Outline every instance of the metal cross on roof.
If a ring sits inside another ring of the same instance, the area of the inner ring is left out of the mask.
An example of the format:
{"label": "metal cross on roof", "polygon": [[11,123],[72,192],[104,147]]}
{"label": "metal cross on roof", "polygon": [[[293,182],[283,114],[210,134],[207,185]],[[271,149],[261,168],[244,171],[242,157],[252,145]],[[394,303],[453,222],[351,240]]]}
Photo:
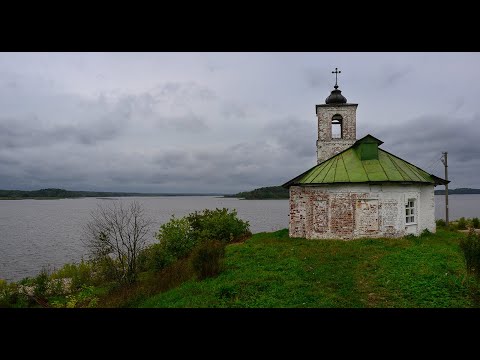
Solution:
{"label": "metal cross on roof", "polygon": [[341,74],[341,71],[338,71],[338,68],[335,68],[335,71],[332,71],[332,75],[334,72],[336,76],[336,83],[334,87],[336,89],[338,88],[337,81],[337,77],[340,72]]}

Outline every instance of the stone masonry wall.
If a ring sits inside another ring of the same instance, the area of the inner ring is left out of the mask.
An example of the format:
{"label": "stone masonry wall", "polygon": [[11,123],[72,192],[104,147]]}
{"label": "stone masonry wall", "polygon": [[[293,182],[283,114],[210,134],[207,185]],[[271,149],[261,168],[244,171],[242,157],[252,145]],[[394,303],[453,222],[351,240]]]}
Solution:
{"label": "stone masonry wall", "polygon": [[[360,184],[338,185],[333,184],[326,186],[305,187],[295,186],[290,186],[290,212],[289,231],[290,237],[299,237],[311,239],[351,239],[365,237],[400,237],[410,233],[418,235],[426,228],[435,233],[434,202],[433,185],[398,185],[392,184],[376,185]],[[416,205],[416,223],[411,225],[405,225],[405,205],[408,199],[415,199]]]}
{"label": "stone masonry wall", "polygon": [[[344,150],[353,144],[356,140],[356,114],[357,104],[323,104],[317,106],[318,129],[317,152],[317,159],[319,163],[331,157],[337,153]],[[337,114],[341,115],[343,119],[342,124],[342,139],[332,139],[332,117]]]}

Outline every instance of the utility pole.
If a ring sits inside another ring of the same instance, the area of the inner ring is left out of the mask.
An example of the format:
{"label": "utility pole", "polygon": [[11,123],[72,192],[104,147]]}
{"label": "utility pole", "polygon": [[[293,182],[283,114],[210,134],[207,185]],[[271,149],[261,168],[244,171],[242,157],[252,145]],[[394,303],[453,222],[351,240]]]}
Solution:
{"label": "utility pole", "polygon": [[448,196],[448,165],[447,158],[448,152],[443,152],[443,157],[441,160],[444,165],[445,169],[445,180],[447,180],[447,182],[445,185],[445,204],[446,214],[446,218],[445,222],[447,227],[449,224],[449,215]]}

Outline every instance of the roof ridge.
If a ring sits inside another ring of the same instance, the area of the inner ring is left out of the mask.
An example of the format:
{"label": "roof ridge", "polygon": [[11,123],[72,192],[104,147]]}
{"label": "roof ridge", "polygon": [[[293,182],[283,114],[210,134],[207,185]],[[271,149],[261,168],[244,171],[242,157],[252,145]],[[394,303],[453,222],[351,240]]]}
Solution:
{"label": "roof ridge", "polygon": [[351,180],[349,174],[346,167],[345,162],[343,158],[343,155],[341,155],[342,163],[345,170],[346,175],[347,173],[347,177],[350,183]]}
{"label": "roof ridge", "polygon": [[418,170],[422,170],[420,169],[413,168],[412,170],[413,165],[407,163],[407,167],[409,167],[412,172],[413,172],[415,176],[421,180],[425,180],[425,178],[421,177],[420,178],[420,174],[418,174]]}
{"label": "roof ridge", "polygon": [[332,160],[331,163],[330,167],[329,167],[324,176],[322,179],[322,183],[323,181],[327,176],[331,168],[332,168],[335,157],[333,157],[329,160]]}
{"label": "roof ridge", "polygon": [[394,166],[400,174],[404,181],[408,181],[407,177],[409,176],[398,166],[398,165],[395,160],[390,157],[391,154],[387,153],[387,155]]}
{"label": "roof ridge", "polygon": [[336,181],[337,175],[338,165],[339,159],[342,157],[340,156],[338,157],[336,157],[335,169],[334,176],[334,182]]}
{"label": "roof ridge", "polygon": [[[313,180],[318,174],[315,174],[315,177],[314,174],[318,169],[318,172],[319,173],[327,166],[328,162],[329,161],[326,161],[319,164],[318,164],[311,169],[312,170],[311,174],[306,174],[304,175],[309,175],[303,180],[305,181],[311,177],[312,179]],[[317,169],[315,169],[316,167]],[[303,177],[301,178],[303,179]]]}
{"label": "roof ridge", "polygon": [[381,161],[378,159],[377,158],[378,163],[380,166],[385,175],[389,182],[390,180],[391,182],[389,175],[388,177],[388,172],[386,171],[382,165]]}
{"label": "roof ridge", "polygon": [[400,157],[393,154],[383,149],[378,149],[396,158],[401,160],[414,167],[428,174],[429,175],[434,175],[432,174],[431,174],[419,167],[401,158]]}

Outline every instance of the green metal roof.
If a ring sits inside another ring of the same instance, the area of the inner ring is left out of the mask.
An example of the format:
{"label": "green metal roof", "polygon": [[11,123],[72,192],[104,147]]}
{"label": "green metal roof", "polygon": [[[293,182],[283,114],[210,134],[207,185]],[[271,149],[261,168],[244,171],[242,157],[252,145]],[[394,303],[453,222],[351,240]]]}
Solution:
{"label": "green metal roof", "polygon": [[359,183],[382,182],[401,182],[430,183],[434,185],[445,184],[445,180],[430,174],[421,169],[398,157],[383,150],[378,148],[383,142],[370,135],[368,135],[358,140],[352,146],[308,170],[304,173],[289,181],[282,186],[287,187],[293,185],[306,185],[340,183]]}

